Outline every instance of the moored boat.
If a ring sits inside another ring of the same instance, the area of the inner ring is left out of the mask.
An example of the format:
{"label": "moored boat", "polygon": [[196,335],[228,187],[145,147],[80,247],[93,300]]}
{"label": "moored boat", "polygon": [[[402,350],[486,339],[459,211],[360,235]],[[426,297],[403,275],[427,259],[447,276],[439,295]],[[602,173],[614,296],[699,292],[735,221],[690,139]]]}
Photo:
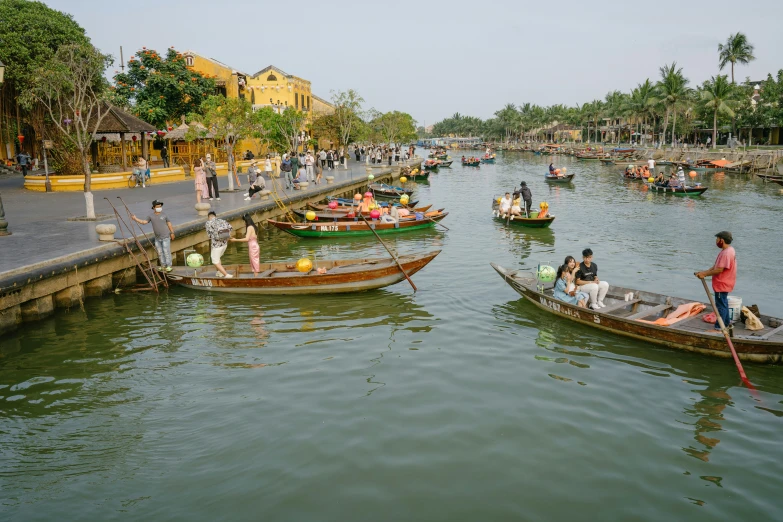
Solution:
{"label": "moored boat", "polygon": [[[357,202],[354,199],[330,197],[326,199],[329,201],[334,201],[338,202],[339,207],[348,207],[355,206]],[[402,205],[397,201],[392,201],[393,204],[398,205],[404,206],[410,209],[416,206],[420,202],[417,200],[415,201],[411,201],[406,205]],[[377,204],[384,206],[390,203],[382,201]]]}
{"label": "moored boat", "polygon": [[400,187],[389,185],[382,183],[370,183],[369,188],[374,194],[377,197],[397,199],[404,195],[412,196],[413,191]]}
{"label": "moored boat", "polygon": [[[722,334],[713,330],[713,324],[704,322],[703,317],[712,310],[704,304],[686,299],[610,285],[605,301],[606,307],[595,310],[579,307],[556,299],[553,295],[553,283],[541,283],[533,273],[507,269],[492,262],[492,267],[514,290],[540,309],[559,317],[585,325],[644,341],[702,354],[728,358],[732,355]],[[745,361],[776,364],[783,362],[783,320],[762,314],[759,318],[765,329],[741,335],[735,334],[732,339],[739,358]],[[686,315],[690,309],[694,315]],[[681,315],[680,321],[673,318]],[[632,298],[626,301],[626,295]]]}
{"label": "moored boat", "polygon": [[442,160],[438,167],[449,167],[452,165],[453,161],[454,160],[449,159],[449,160],[443,161]]}
{"label": "moored boat", "polygon": [[552,215],[548,215],[548,216],[541,218],[536,217],[512,216],[514,219],[497,216],[494,217],[495,221],[510,226],[518,226],[530,228],[548,228],[556,218]]}
{"label": "moored boat", "polygon": [[[312,210],[317,211],[332,212],[338,214],[345,214],[356,210],[357,209],[356,205],[340,205],[336,208],[332,209],[326,204],[315,204],[311,203],[307,206]],[[409,209],[415,212],[425,212],[429,210],[432,205],[428,205],[420,207],[412,207],[409,205],[404,207]],[[398,207],[403,207],[399,202],[379,202],[379,206],[385,207],[391,204]]]}
{"label": "moored boat", "polygon": [[[405,277],[393,259],[389,258],[365,259],[331,260],[318,260],[308,273],[299,272],[293,264],[279,263],[262,263],[257,278],[253,273],[250,265],[224,265],[226,270],[233,278],[217,277],[214,267],[204,267],[194,268],[182,266],[175,267],[166,276],[171,282],[192,289],[219,292],[274,295],[321,294],[355,292],[381,288],[402,281]],[[441,250],[437,250],[423,254],[398,256],[400,263],[409,276],[419,271],[439,254]]]}
{"label": "moored boat", "polygon": [[377,220],[359,221],[340,221],[324,223],[294,223],[268,220],[269,223],[279,229],[298,237],[309,238],[320,238],[366,236],[373,235],[373,230],[379,234],[391,234],[423,229],[432,227],[439,221],[446,217],[449,213],[438,210],[428,212],[422,215],[420,220],[416,217],[413,219],[401,220],[397,223],[388,223]]}

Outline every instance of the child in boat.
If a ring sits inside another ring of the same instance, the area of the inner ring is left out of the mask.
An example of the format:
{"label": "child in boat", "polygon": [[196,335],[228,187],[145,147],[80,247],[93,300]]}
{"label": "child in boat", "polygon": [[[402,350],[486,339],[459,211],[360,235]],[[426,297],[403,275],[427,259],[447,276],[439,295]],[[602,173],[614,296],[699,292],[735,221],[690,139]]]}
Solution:
{"label": "child in boat", "polygon": [[589,297],[586,293],[579,291],[575,288],[571,288],[573,283],[573,275],[571,270],[566,263],[558,268],[556,281],[553,295],[557,299],[572,305],[575,304],[580,307],[585,308]]}

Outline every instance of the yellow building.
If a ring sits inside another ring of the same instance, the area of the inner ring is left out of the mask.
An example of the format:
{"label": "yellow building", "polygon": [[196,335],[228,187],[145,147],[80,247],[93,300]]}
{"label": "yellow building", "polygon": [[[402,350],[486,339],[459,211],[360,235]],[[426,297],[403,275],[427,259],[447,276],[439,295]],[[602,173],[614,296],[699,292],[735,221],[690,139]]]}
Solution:
{"label": "yellow building", "polygon": [[248,75],[212,58],[208,58],[200,55],[190,50],[182,53],[188,67],[208,77],[214,77],[218,93],[230,98],[244,98],[248,97],[247,88],[247,81]]}
{"label": "yellow building", "polygon": [[317,119],[317,117],[334,113],[335,109],[334,105],[327,101],[317,96],[313,95],[312,98],[313,103],[312,106],[312,117]]}
{"label": "yellow building", "polygon": [[285,110],[288,106],[304,112],[310,113],[312,106],[311,82],[302,78],[289,74],[276,67],[270,65],[249,77],[247,83],[248,95],[254,110],[270,106],[279,110]]}

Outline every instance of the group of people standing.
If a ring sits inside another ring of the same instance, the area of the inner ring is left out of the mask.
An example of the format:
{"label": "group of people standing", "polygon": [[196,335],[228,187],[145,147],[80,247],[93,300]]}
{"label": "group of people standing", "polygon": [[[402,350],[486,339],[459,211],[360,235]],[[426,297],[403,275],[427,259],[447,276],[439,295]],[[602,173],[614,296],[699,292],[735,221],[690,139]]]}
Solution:
{"label": "group of people standing", "polygon": [[367,146],[357,145],[353,148],[357,163],[363,161],[367,164],[379,164],[388,163],[388,165],[402,161],[408,160],[413,154],[414,149],[412,146],[407,149],[403,149],[399,146],[395,147],[391,147],[387,145],[371,145]]}

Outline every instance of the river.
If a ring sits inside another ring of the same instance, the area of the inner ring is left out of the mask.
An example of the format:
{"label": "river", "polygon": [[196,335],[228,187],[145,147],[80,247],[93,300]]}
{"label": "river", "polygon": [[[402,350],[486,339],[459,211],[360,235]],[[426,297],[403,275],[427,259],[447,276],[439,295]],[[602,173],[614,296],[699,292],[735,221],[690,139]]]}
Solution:
{"label": "river", "polygon": [[[733,362],[675,351],[565,322],[527,304],[497,276],[489,262],[517,268],[558,263],[590,246],[602,279],[627,286],[703,300],[703,288],[691,273],[710,267],[716,255],[714,233],[732,230],[740,264],[736,293],[768,314],[781,316],[779,271],[781,191],[747,175],[701,174],[696,178],[710,188],[702,198],[686,199],[650,193],[620,179],[620,168],[558,157],[576,177],[572,186],[547,186],[542,178],[549,158],[505,152],[496,165],[443,169],[417,188],[417,198],[451,212],[442,223],[450,229],[415,232],[386,240],[401,253],[441,248],[443,252],[415,277],[417,294],[405,282],[377,291],[343,296],[267,297],[216,295],[175,288],[161,295],[123,294],[88,302],[84,311],[62,312],[0,340],[0,510],[4,520],[253,520],[304,521],[425,520],[429,521],[609,519],[616,520],[780,520],[783,459],[776,457],[783,421],[783,368],[745,364],[749,378],[760,390],[757,398],[741,386]],[[387,256],[374,238],[334,242],[301,240],[267,229],[260,234],[263,259]],[[531,186],[535,203],[546,200],[557,219],[549,230],[508,229],[491,220],[490,200],[523,180]],[[240,246],[227,261],[244,262],[247,253]]]}

